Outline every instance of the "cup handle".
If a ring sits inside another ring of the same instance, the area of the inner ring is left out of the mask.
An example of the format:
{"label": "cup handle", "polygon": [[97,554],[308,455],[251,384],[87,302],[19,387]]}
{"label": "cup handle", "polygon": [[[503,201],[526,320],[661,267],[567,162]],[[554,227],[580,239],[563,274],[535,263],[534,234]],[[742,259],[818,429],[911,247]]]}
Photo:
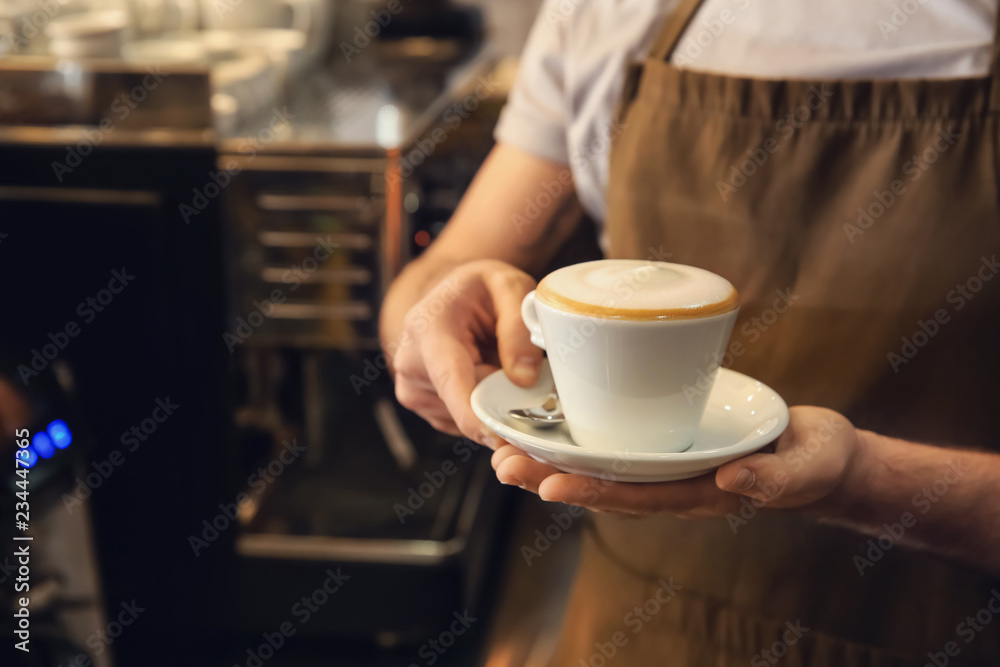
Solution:
{"label": "cup handle", "polygon": [[533,290],[524,297],[521,307],[521,313],[523,321],[530,334],[531,343],[543,349],[546,349],[540,324],[538,319],[536,307],[535,291]]}

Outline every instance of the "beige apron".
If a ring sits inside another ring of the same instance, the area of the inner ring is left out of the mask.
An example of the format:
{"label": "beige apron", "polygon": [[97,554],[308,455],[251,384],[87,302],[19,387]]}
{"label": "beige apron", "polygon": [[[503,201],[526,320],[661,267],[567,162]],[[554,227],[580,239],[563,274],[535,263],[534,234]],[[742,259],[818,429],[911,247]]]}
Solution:
{"label": "beige apron", "polygon": [[[780,391],[789,403],[833,407],[863,427],[914,440],[997,449],[1000,445],[1000,412],[997,408],[1000,321],[1000,211],[998,207],[1000,72],[995,54],[990,76],[982,79],[886,81],[764,81],[679,70],[666,61],[700,2],[688,0],[669,19],[648,60],[630,72],[619,114],[625,128],[613,147],[608,197],[610,257],[648,258],[671,252],[671,261],[704,267],[728,278],[740,290],[742,306],[726,365],[760,379]],[[986,606],[999,581],[926,554],[890,547],[860,576],[855,558],[869,553],[869,537],[807,520],[792,512],[762,512],[734,531],[725,519],[681,520],[666,516],[633,519],[598,513],[590,523],[555,665],[791,666],[924,665],[934,653],[951,665],[1000,665],[1000,615],[969,641],[960,623]],[[669,578],[684,587],[668,603],[652,602]],[[961,651],[954,658],[941,653],[952,640]]]}

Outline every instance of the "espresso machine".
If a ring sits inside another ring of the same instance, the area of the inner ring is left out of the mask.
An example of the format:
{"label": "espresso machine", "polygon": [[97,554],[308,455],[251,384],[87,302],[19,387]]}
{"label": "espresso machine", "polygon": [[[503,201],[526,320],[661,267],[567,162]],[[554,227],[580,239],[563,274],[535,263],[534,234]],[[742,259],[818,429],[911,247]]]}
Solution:
{"label": "espresso machine", "polygon": [[[440,434],[396,403],[391,377],[378,338],[378,312],[390,282],[441,230],[492,144],[492,131],[502,100],[489,84],[494,58],[466,28],[476,24],[465,10],[452,20],[458,34],[422,34],[435,23],[416,11],[391,22],[378,42],[348,64],[335,52],[326,73],[303,81],[286,100],[293,119],[287,132],[247,161],[244,128],[221,138],[218,165],[240,164],[224,198],[229,295],[225,326],[231,355],[237,458],[246,501],[239,506],[234,547],[239,596],[239,626],[251,633],[249,642],[291,621],[297,645],[340,640],[365,643],[406,655],[454,621],[454,613],[479,613],[490,592],[486,575],[499,554],[511,495],[494,480],[488,452],[462,439]],[[336,580],[336,591],[314,612],[297,606],[321,585]],[[370,16],[380,3],[360,3],[365,11],[349,27]]]}
{"label": "espresso machine", "polygon": [[[456,610],[476,607],[483,568],[499,534],[488,526],[499,526],[500,495],[485,453],[467,442],[438,433],[396,404],[386,359],[378,344],[377,315],[384,290],[419,242],[432,233],[413,224],[432,205],[422,184],[401,177],[396,165],[404,153],[377,149],[339,150],[325,154],[261,156],[235,179],[225,202],[234,235],[230,238],[231,296],[227,332],[232,332],[234,417],[247,502],[240,507],[235,549],[242,582],[244,625],[264,631],[287,619],[289,609],[332,569],[351,576],[324,612],[302,628],[301,634],[365,636],[387,646],[427,637]],[[443,146],[436,159],[451,160]]]}
{"label": "espresso machine", "polygon": [[[45,416],[50,405],[73,405],[35,428],[64,419],[76,444],[34,463],[52,498],[82,496],[80,543],[50,547],[91,555],[75,577],[89,582],[52,595],[55,610],[88,609],[68,642],[101,667],[166,664],[248,664],[265,635],[272,638],[290,623],[295,632],[282,639],[281,659],[347,653],[394,649],[406,655],[463,613],[477,614],[490,593],[486,575],[498,554],[509,496],[493,479],[488,453],[463,440],[438,433],[397,404],[378,338],[377,314],[389,282],[439,233],[492,142],[491,131],[502,101],[489,77],[495,59],[482,45],[475,12],[457,11],[437,23],[415,8],[348,67],[336,49],[245,114],[220,121],[208,69],[180,64],[125,119],[115,120],[113,103],[148,79],[148,70],[119,62],[59,63],[39,58],[9,59],[0,66],[0,271],[12,288],[2,346],[2,376]],[[54,353],[34,394],[20,385],[17,369],[72,324],[80,330]],[[378,3],[338,3],[337,45]],[[123,603],[143,610],[119,637],[87,643],[121,614]],[[113,460],[112,472],[95,487],[85,480]],[[61,517],[66,503],[56,500],[47,509]]]}

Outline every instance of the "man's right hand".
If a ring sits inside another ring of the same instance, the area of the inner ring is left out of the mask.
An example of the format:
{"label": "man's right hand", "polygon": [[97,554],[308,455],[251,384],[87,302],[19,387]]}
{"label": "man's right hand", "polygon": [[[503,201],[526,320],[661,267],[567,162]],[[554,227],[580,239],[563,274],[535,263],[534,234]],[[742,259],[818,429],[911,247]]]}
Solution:
{"label": "man's right hand", "polygon": [[460,434],[495,450],[502,441],[481,423],[471,409],[470,398],[473,388],[484,377],[501,367],[511,381],[520,386],[531,387],[537,380],[542,359],[542,350],[531,343],[520,313],[521,301],[535,286],[534,278],[514,266],[497,260],[477,260],[462,265],[450,272],[406,313],[402,334],[395,350],[390,350],[395,371],[396,397],[403,406],[417,413],[438,430],[456,435]]}
{"label": "man's right hand", "polygon": [[528,387],[536,382],[543,352],[532,344],[520,315],[521,300],[536,285],[530,274],[541,275],[580,222],[579,207],[567,164],[553,163],[501,142],[494,146],[441,235],[397,277],[384,299],[380,315],[380,338],[395,371],[396,393],[400,403],[423,417],[441,431],[463,435],[494,449],[502,442],[482,425],[471,410],[470,397],[476,382],[501,366],[514,383]]}

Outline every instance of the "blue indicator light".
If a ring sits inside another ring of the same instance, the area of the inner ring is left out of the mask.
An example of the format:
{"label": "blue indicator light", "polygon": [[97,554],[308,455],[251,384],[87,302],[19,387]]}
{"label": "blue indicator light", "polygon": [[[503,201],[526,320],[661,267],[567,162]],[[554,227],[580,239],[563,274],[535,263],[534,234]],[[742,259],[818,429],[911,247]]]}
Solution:
{"label": "blue indicator light", "polygon": [[46,430],[54,446],[58,449],[66,449],[72,442],[72,434],[66,422],[62,420],[54,420],[48,425]]}
{"label": "blue indicator light", "polygon": [[31,446],[41,458],[48,459],[55,453],[55,447],[52,440],[46,432],[36,432],[32,438]]}
{"label": "blue indicator light", "polygon": [[16,456],[19,462],[15,465],[19,468],[32,468],[38,460],[38,455],[32,446],[24,448],[17,451]]}

